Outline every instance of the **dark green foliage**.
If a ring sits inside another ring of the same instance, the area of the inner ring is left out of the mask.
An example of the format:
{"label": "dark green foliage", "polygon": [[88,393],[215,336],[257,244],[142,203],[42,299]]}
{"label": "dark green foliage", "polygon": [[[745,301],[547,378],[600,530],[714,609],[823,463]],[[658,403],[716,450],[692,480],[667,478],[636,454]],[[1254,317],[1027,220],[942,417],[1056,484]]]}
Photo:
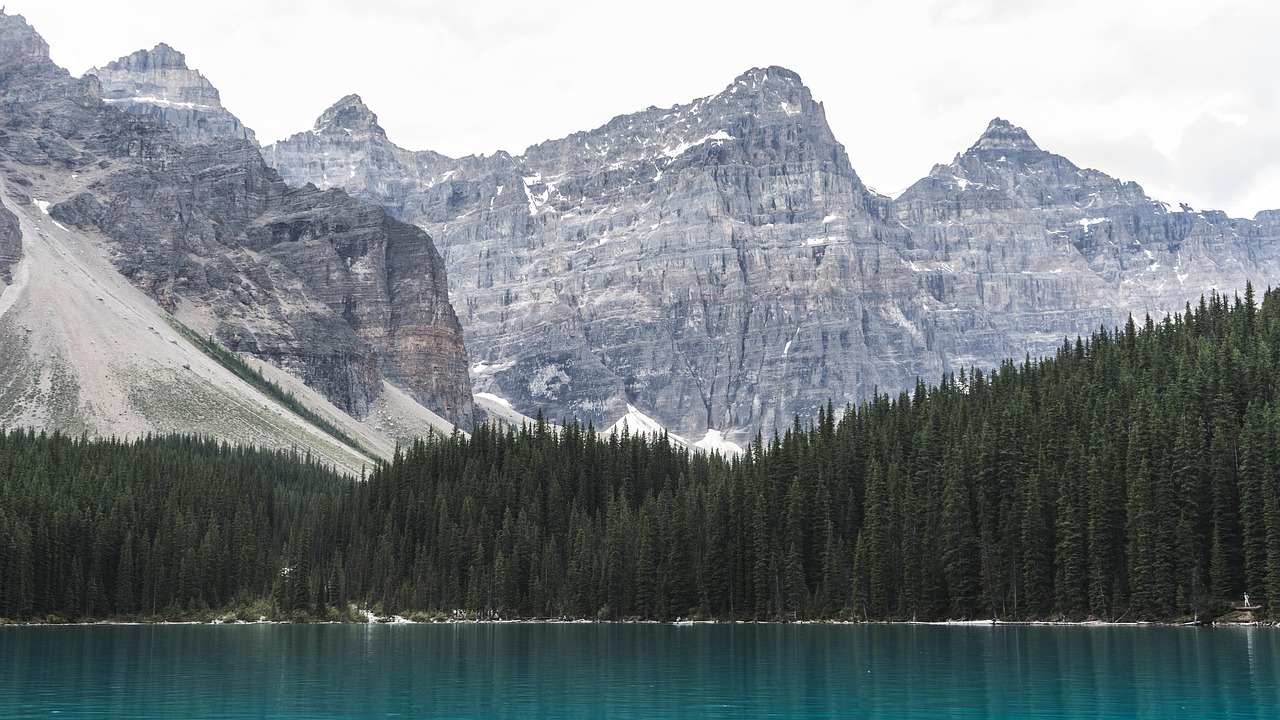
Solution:
{"label": "dark green foliage", "polygon": [[624,434],[603,438],[577,425],[478,430],[417,442],[360,481],[337,476],[291,455],[235,449],[194,438],[149,439],[130,444],[13,432],[0,438],[0,618],[192,616],[248,607],[283,618],[345,617],[350,602],[391,612],[466,610],[522,617],[785,619],[800,618],[1178,619],[1219,610],[1247,593],[1268,608],[1280,600],[1280,428],[1273,388],[1280,373],[1280,297],[1270,292],[1257,308],[1250,289],[1241,303],[1213,295],[1185,314],[1067,342],[1052,359],[1005,363],[992,374],[971,370],[894,398],[880,395],[836,417],[833,407],[818,408],[818,423],[755,441],[740,459],[692,454],[661,438]]}
{"label": "dark green foliage", "polygon": [[0,616],[12,619],[106,617],[177,616],[268,596],[283,565],[282,540],[324,520],[316,511],[337,505],[350,482],[293,454],[239,449],[191,437],[149,438],[130,443],[13,432],[0,435]]}

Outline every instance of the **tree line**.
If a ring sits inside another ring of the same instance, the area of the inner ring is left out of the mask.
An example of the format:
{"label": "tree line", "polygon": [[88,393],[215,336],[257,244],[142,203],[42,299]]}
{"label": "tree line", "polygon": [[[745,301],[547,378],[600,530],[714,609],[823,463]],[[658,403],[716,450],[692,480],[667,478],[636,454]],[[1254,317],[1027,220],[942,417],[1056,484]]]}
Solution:
{"label": "tree line", "polygon": [[1280,429],[1274,394],[1280,366],[1280,297],[1269,291],[1259,307],[1249,285],[1242,298],[1214,294],[1159,322],[1148,319],[1065,342],[1052,357],[945,375],[938,384],[875,397],[837,413],[829,402],[814,422],[754,440],[740,458],[691,453],[660,436],[597,433],[590,425],[537,423],[518,429],[494,426],[416,441],[362,479],[343,478],[297,454],[244,449],[193,437],[149,438],[131,443],[12,431],[0,437],[0,618],[177,617],[227,611],[296,619],[346,617],[352,604],[391,613],[464,611],[514,617],[784,619],[1032,619],[1177,620],[1218,614],[1245,595],[1268,609],[1280,600]]}

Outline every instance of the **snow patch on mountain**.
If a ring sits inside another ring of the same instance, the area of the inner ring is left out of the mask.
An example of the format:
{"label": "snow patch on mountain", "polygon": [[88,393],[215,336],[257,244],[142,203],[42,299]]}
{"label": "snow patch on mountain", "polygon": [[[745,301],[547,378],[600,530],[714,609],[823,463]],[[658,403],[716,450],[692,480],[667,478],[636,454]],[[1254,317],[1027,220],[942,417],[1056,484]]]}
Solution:
{"label": "snow patch on mountain", "polygon": [[480,361],[473,364],[469,369],[472,376],[496,373],[509,369],[514,366],[515,360],[508,360],[506,361],[494,363],[486,361]]}
{"label": "snow patch on mountain", "polygon": [[[666,429],[656,420],[637,409],[634,405],[628,404],[626,414],[606,430],[604,435],[608,436],[614,433],[628,432],[633,435],[643,433],[659,437]],[[668,434],[672,438],[679,437]]]}
{"label": "snow patch on mountain", "polygon": [[484,392],[477,392],[472,395],[477,399],[485,399],[500,405],[506,408],[512,408],[512,404],[506,399],[492,393]]}
{"label": "snow patch on mountain", "polygon": [[732,442],[725,439],[722,432],[714,429],[709,429],[703,439],[693,444],[694,448],[700,449],[709,453],[718,452],[723,455],[730,458],[738,456],[744,453],[744,448]]}
{"label": "snow patch on mountain", "polygon": [[735,138],[723,130],[717,132],[692,142],[682,142],[673,148],[664,148],[663,154],[669,158],[674,158],[679,156],[691,149],[708,142],[718,142],[726,140],[734,140]]}
{"label": "snow patch on mountain", "polygon": [[675,446],[708,453],[717,452],[727,457],[735,457],[745,452],[742,447],[726,439],[721,431],[709,428],[701,440],[692,442],[680,435],[668,432],[661,423],[638,409],[633,405],[627,404],[627,413],[604,432],[604,437],[625,432],[634,435],[644,434],[656,439],[665,433],[670,443]]}
{"label": "snow patch on mountain", "polygon": [[214,109],[217,107],[212,105],[173,101],[152,96],[136,96],[138,97],[118,98],[104,98],[104,102],[111,104],[131,103],[144,104],[185,109]]}

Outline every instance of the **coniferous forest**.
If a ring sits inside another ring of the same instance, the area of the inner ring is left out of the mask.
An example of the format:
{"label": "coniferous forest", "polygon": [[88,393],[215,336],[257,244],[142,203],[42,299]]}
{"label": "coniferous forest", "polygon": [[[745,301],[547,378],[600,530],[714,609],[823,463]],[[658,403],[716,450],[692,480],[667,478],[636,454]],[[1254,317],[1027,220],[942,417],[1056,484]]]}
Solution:
{"label": "coniferous forest", "polygon": [[191,437],[150,438],[130,443],[13,432],[0,436],[0,616],[11,620],[239,616],[297,619],[346,618],[353,604],[387,613],[498,612],[504,617],[787,619],[1025,619],[1180,620],[1219,613],[1246,593],[1273,618],[1280,603],[1280,428],[1274,391],[1280,376],[1280,295],[1269,291],[1259,308],[1249,287],[1241,299],[1214,295],[1161,322],[1130,323],[1064,343],[1053,358],[1007,362],[992,372],[971,370],[837,412],[828,403],[815,422],[756,442],[737,460],[691,453],[657,437],[598,434],[590,427],[543,423],[517,430],[494,427],[416,442],[362,479],[343,478],[297,455],[234,448]]}

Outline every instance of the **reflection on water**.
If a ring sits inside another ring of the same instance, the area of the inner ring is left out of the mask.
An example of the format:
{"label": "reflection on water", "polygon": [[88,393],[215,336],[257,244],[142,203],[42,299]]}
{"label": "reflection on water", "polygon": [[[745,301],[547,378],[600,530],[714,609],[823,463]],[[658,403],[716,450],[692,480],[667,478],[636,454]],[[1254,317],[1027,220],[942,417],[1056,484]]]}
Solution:
{"label": "reflection on water", "polygon": [[510,624],[452,625],[28,627],[0,629],[0,718],[214,718],[606,718],[1280,718],[1280,630],[1270,628],[1058,627],[999,626],[659,625]]}

